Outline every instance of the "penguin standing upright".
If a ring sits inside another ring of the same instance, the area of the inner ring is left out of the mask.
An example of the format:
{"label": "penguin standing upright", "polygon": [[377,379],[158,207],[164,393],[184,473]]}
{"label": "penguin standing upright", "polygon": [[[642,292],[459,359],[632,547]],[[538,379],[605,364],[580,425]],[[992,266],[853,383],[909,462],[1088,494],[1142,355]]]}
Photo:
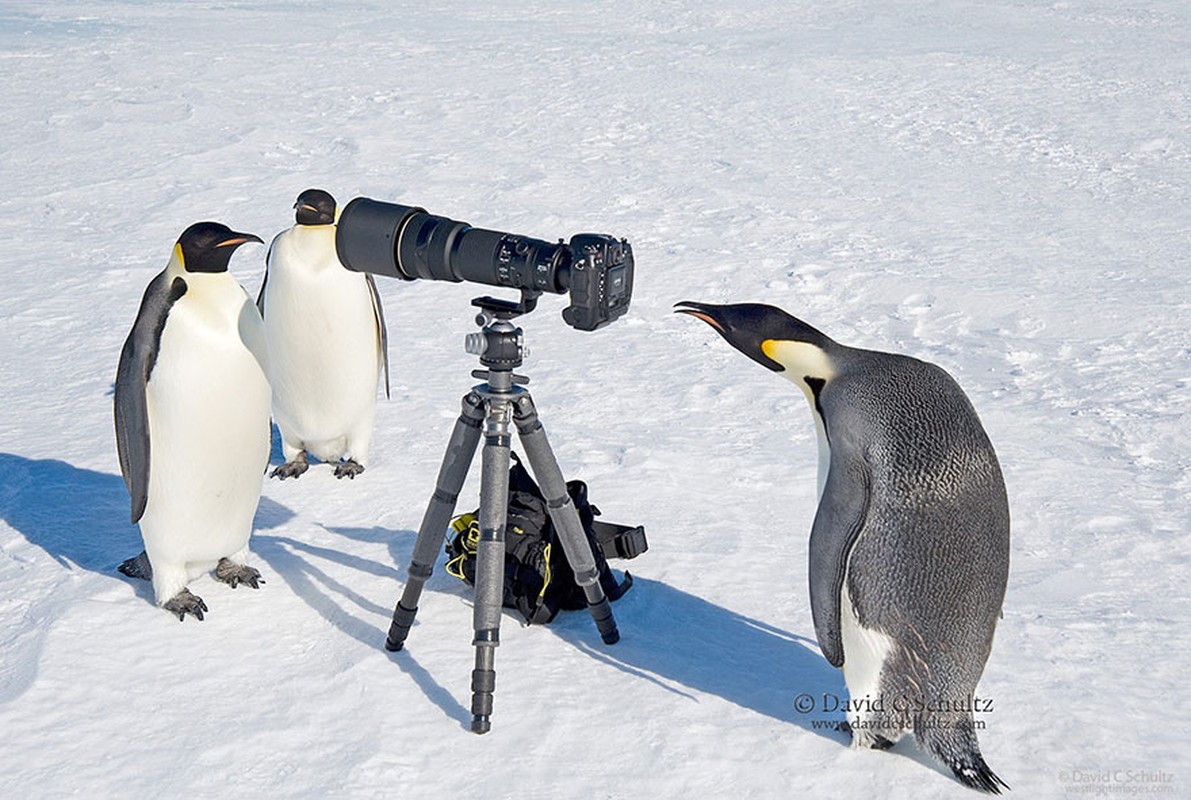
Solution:
{"label": "penguin standing upright", "polygon": [[296,225],[276,236],[268,251],[266,275],[258,299],[270,352],[274,418],[281,433],[285,462],[271,474],[282,479],[301,476],[308,468],[307,453],[335,464],[335,476],[353,478],[365,469],[372,432],[378,380],[383,369],[388,394],[387,335],[380,298],[371,274],[349,272],[339,261],[335,247],[335,198],[321,189],[308,189],[300,194],[295,205]]}
{"label": "penguin standing upright", "polygon": [[217,222],[199,222],[186,229],[176,242],[168,266],[150,282],[120,357],[115,387],[115,424],[120,467],[130,493],[132,522],[139,522],[145,551],[119,566],[124,574],[152,580],[157,603],[183,619],[188,612],[201,620],[208,606],[187,588],[188,581],[213,568],[218,579],[235,587],[242,582],[259,589],[260,573],[247,564],[249,539],[270,451],[269,398],[263,325],[250,297],[227,271],[231,255],[242,243],[263,241],[252,234],[237,233]]}
{"label": "penguin standing upright", "polygon": [[683,301],[677,311],[702,319],[745,355],[794,382],[804,391],[814,414],[820,449],[819,502],[809,544],[809,580],[813,620],[821,650],[831,665],[842,668],[851,699],[848,714],[854,747],[889,748],[908,730],[965,785],[995,794],[1008,786],[986,766],[974,731],[974,693],[988,656],[1004,596],[1009,566],[1009,509],[1003,479],[993,448],[970,402],[952,378],[939,367],[910,357],[847,347],[775,307],[757,304],[715,305]]}

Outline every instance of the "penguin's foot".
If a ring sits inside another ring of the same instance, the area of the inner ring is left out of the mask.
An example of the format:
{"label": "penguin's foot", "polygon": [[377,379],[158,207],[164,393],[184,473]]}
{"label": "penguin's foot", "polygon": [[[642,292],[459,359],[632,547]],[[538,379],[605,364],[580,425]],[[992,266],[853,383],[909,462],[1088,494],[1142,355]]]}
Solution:
{"label": "penguin's foot", "polygon": [[236,564],[225,557],[218,562],[215,571],[215,577],[219,580],[228,584],[234,589],[241,583],[245,583],[255,589],[259,589],[261,584],[265,583],[258,570],[247,565]]}
{"label": "penguin's foot", "polygon": [[896,740],[888,738],[880,734],[869,732],[856,732],[850,723],[846,721],[840,724],[840,729],[852,735],[852,746],[858,749],[888,750],[896,744]]}
{"label": "penguin's foot", "polygon": [[148,580],[152,580],[152,567],[146,552],[142,551],[138,556],[126,560],[117,567],[118,571],[127,576],[134,578]]}
{"label": "penguin's foot", "polygon": [[201,621],[204,619],[204,613],[208,610],[203,600],[184,588],[162,606],[167,610],[177,615],[179,620],[183,621],[187,613],[191,614]]}
{"label": "penguin's foot", "polygon": [[365,467],[352,459],[348,459],[337,464],[334,471],[335,477],[341,479],[345,477],[354,480],[354,477],[364,471]]}
{"label": "penguin's foot", "polygon": [[279,478],[283,480],[290,477],[297,478],[307,471],[309,467],[307,456],[305,451],[301,451],[293,460],[280,465],[273,470],[270,476]]}

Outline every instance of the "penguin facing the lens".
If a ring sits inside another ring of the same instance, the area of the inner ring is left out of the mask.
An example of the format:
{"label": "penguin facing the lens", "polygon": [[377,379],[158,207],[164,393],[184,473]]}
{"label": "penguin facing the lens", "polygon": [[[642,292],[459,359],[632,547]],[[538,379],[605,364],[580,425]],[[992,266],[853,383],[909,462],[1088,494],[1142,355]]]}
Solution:
{"label": "penguin facing the lens", "polygon": [[215,222],[199,222],[186,229],[177,240],[167,267],[148,284],[136,319],[121,352],[116,379],[114,413],[120,467],[131,497],[131,521],[139,524],[145,551],[118,567],[125,575],[152,580],[157,603],[183,619],[188,612],[202,621],[207,605],[187,588],[188,581],[214,568],[216,578],[235,587],[242,582],[259,589],[260,573],[248,564],[250,534],[270,451],[269,400],[263,325],[249,295],[227,271],[231,255],[242,243],[263,241]]}
{"label": "penguin facing the lens", "polygon": [[983,761],[974,728],[974,692],[989,654],[1006,587],[1009,562],[1009,509],[1003,479],[994,450],[967,396],[943,369],[907,356],[847,347],[775,307],[757,304],[715,305],[682,301],[676,310],[707,322],[736,349],[800,386],[811,406],[819,440],[819,503],[809,542],[809,583],[815,631],[823,654],[833,666],[842,667],[849,693],[848,718],[854,746],[886,749],[909,731],[965,785],[994,794],[1008,787]]}
{"label": "penguin facing the lens", "polygon": [[372,433],[378,380],[383,369],[387,397],[389,392],[386,328],[379,294],[371,274],[351,272],[342,266],[335,251],[336,205],[334,198],[321,189],[307,189],[296,198],[296,225],[276,236],[268,251],[266,275],[257,302],[263,318],[270,355],[274,418],[281,433],[285,462],[272,471],[274,478],[300,477],[308,468],[308,453],[335,465],[334,476],[353,478],[365,469]]}

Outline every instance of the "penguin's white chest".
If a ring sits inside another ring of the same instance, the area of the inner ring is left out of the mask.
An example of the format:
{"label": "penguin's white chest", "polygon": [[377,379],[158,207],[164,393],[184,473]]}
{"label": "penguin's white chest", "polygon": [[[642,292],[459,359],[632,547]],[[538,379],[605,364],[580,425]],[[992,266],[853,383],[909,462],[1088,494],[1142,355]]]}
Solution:
{"label": "penguin's white chest", "polygon": [[150,443],[150,467],[147,508],[140,524],[151,557],[176,562],[208,562],[233,554],[246,548],[270,450],[269,418],[270,392],[264,368],[265,354],[260,318],[242,288],[226,273],[219,275],[187,275],[188,291],[171,309],[161,337],[157,359],[146,388]]}
{"label": "penguin's white chest", "polygon": [[343,269],[334,252],[332,228],[290,230],[277,238],[270,261],[264,301],[265,332],[270,354],[275,416],[282,430],[303,441],[315,442],[341,438],[373,410],[381,367],[380,336],[365,276]]}
{"label": "penguin's white chest", "polygon": [[818,411],[812,407],[812,415],[814,419],[817,441],[818,460],[817,465],[817,497],[821,503],[825,488],[831,460],[830,448],[824,421]]}

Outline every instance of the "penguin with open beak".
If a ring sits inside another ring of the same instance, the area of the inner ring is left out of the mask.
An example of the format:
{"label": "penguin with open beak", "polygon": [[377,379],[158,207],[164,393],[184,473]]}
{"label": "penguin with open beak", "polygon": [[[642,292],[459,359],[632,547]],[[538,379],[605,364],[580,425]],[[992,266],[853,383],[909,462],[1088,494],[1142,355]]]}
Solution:
{"label": "penguin with open beak", "polygon": [[1006,587],[1009,563],[1009,506],[998,459],[972,405],[955,381],[942,368],[908,356],[843,346],[810,325],[773,306],[752,303],[724,305],[682,301],[676,311],[703,320],[741,353],[799,386],[811,406],[819,442],[819,503],[809,539],[809,582],[813,620],[820,648],[831,665],[842,668],[851,699],[848,720],[855,747],[888,748],[908,731],[964,785],[995,794],[1008,787],[985,763],[975,734],[974,693],[989,654]]}

